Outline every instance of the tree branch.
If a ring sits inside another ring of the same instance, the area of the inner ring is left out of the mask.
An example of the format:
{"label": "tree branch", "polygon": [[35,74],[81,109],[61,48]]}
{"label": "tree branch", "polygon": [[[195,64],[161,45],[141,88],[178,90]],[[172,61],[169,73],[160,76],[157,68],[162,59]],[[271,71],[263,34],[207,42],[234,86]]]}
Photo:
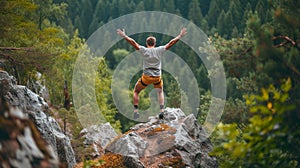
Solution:
{"label": "tree branch", "polygon": [[300,72],[298,70],[294,65],[290,64],[291,65],[287,65],[291,70],[299,76],[300,76]]}
{"label": "tree branch", "polygon": [[17,50],[26,51],[33,51],[34,49],[33,45],[32,47],[18,47],[20,48],[16,47],[0,47],[0,50],[7,51],[13,51]]}
{"label": "tree branch", "polygon": [[286,46],[288,44],[290,44],[295,47],[299,50],[300,50],[300,49],[296,42],[287,36],[280,35],[280,36],[273,37],[272,41],[273,39],[273,41],[280,40],[286,40],[284,41],[279,44],[274,46],[276,48],[282,47],[291,48]]}
{"label": "tree branch", "polygon": [[[286,40],[284,41],[279,44],[274,46],[276,48],[283,47],[287,48],[291,48],[291,47],[286,45],[290,44],[294,47],[296,47],[300,52],[300,48],[296,42],[287,36],[280,35],[280,36],[273,37],[272,41],[281,40]],[[297,67],[290,63],[288,63],[283,60],[283,63],[296,74],[299,76],[300,76],[300,72],[297,68]]]}
{"label": "tree branch", "polygon": [[22,63],[22,62],[15,59],[8,54],[2,53],[0,51],[0,59],[1,57],[7,60],[11,63],[19,65],[24,65],[24,63]]}

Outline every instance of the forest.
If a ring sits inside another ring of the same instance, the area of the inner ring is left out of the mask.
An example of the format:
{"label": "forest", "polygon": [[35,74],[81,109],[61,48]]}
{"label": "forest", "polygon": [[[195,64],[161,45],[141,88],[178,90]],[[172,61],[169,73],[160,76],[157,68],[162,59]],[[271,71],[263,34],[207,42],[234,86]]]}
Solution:
{"label": "forest", "polygon": [[[47,87],[48,92],[42,96],[47,100],[55,117],[64,119],[61,125],[67,125],[66,130],[71,139],[79,163],[89,150],[82,150],[78,136],[83,127],[77,117],[93,118],[93,116],[78,115],[73,107],[65,106],[66,95],[64,91],[68,90],[68,100],[72,101],[72,89],[80,90],[80,86],[73,88],[72,83],[75,62],[79,54],[85,46],[87,39],[99,28],[112,20],[127,14],[144,11],[159,11],[174,14],[189,20],[203,30],[218,53],[225,69],[227,91],[225,108],[220,122],[210,138],[214,146],[211,155],[216,156],[220,167],[300,167],[300,121],[300,18],[300,2],[296,0],[232,0],[228,1],[216,0],[114,0],[110,1],[99,0],[0,0],[0,67],[15,77],[20,85],[25,85],[39,94],[35,85],[36,81]],[[95,75],[87,74],[82,74],[87,79],[94,77],[95,94],[97,99],[96,105],[101,109],[106,120],[119,132],[126,132],[135,122],[120,113],[113,101],[111,85],[113,73],[120,61],[135,50],[124,39],[112,46],[104,56],[92,58],[99,64]],[[197,84],[200,91],[200,105],[197,109],[197,119],[202,124],[205,120],[212,99],[210,78],[206,68],[195,52],[182,42],[178,42],[171,51],[177,54],[187,63],[197,80]],[[180,107],[181,97],[186,95],[173,76],[163,71],[164,91],[167,99],[165,107]],[[149,109],[151,87],[140,93],[140,109]],[[142,72],[138,72],[133,78],[129,88],[123,88],[122,92],[131,97],[134,85]],[[157,33],[158,44],[164,44],[174,37]],[[147,37],[143,34],[135,34],[131,36],[142,45]],[[178,73],[184,75],[187,71],[178,67]],[[110,43],[108,39],[101,44]]]}

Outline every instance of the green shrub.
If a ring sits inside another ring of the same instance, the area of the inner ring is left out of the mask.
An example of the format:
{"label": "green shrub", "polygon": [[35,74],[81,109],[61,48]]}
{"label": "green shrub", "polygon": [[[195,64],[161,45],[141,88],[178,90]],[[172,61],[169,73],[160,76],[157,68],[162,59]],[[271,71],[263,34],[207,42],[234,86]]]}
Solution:
{"label": "green shrub", "polygon": [[272,167],[299,167],[299,162],[297,161],[298,155],[293,149],[293,143],[299,141],[295,138],[299,135],[299,130],[291,130],[288,125],[284,123],[285,115],[295,109],[294,105],[289,104],[289,91],[291,87],[291,80],[289,79],[283,83],[279,89],[277,89],[271,84],[267,89],[263,88],[261,91],[261,95],[245,95],[246,103],[250,107],[249,111],[251,114],[247,124],[239,124],[234,123],[230,124],[219,124],[217,132],[220,142],[211,153],[213,155],[219,157],[219,162],[221,167],[265,167],[263,168]]}

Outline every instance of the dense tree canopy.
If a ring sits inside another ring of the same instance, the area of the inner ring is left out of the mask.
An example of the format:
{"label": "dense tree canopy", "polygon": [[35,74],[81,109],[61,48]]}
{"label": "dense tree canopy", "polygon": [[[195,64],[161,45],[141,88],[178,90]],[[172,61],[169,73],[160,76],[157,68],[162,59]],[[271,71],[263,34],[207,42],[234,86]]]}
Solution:
{"label": "dense tree canopy", "polygon": [[[136,0],[105,1],[103,0],[96,1],[92,0],[79,0],[75,1],[65,0],[56,0],[55,3],[64,3],[68,4],[68,19],[61,17],[60,19],[66,22],[70,19],[74,27],[78,28],[81,37],[87,38],[101,25],[109,21],[110,20],[126,14],[138,11],[163,11],[176,14],[193,21],[197,25],[201,27],[207,34],[213,34],[217,25],[217,21],[223,9],[232,19],[232,23],[233,27],[227,26],[228,32],[224,33],[219,33],[221,36],[226,35],[230,38],[233,30],[232,29],[235,25],[238,29],[239,33],[239,38],[243,36],[246,20],[242,18],[249,12],[249,10],[258,12],[259,16],[264,23],[271,20],[271,13],[267,1],[263,0],[248,1],[235,0],[228,2],[220,0],[205,1],[203,0],[193,0],[189,1],[181,0],[165,0],[167,1],[157,0],[153,1],[147,0],[146,1]],[[64,27],[69,30],[72,26],[65,24],[60,24]],[[59,18],[54,21],[58,22]],[[223,22],[227,22],[225,19]]]}

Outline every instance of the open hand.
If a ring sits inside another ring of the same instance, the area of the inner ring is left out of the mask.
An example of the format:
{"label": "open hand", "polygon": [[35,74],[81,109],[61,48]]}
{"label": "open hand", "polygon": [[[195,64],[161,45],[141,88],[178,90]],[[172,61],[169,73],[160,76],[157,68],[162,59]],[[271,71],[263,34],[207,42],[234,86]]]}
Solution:
{"label": "open hand", "polygon": [[125,37],[126,36],[125,31],[125,29],[121,30],[122,29],[117,29],[117,35],[118,33],[121,37]]}
{"label": "open hand", "polygon": [[180,35],[181,37],[185,35],[187,32],[186,33],[186,28],[183,28],[180,33]]}

